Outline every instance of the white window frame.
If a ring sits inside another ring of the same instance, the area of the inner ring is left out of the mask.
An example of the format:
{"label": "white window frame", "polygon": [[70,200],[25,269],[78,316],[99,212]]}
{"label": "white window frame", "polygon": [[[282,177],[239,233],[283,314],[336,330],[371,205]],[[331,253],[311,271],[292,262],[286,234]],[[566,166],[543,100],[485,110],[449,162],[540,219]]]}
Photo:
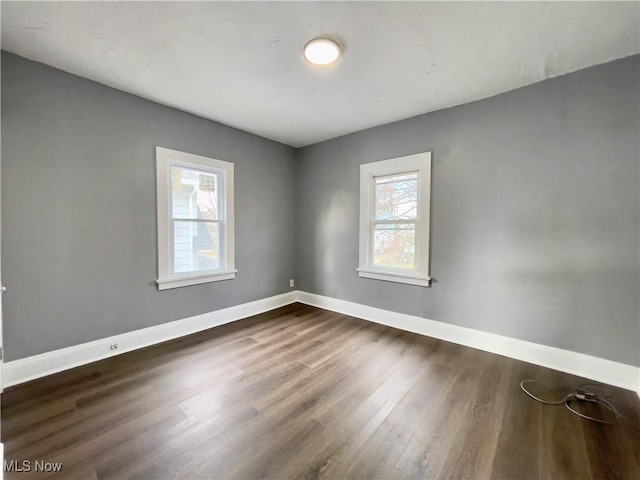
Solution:
{"label": "white window frame", "polygon": [[[169,289],[217,281],[234,279],[237,272],[235,267],[234,230],[234,167],[233,163],[160,147],[156,147],[157,215],[158,241],[158,277],[156,281],[159,290]],[[220,268],[211,270],[176,274],[172,272],[173,242],[172,221],[170,208],[172,185],[171,170],[172,166],[191,168],[218,174],[222,180],[221,185],[221,245]]]}
{"label": "white window frame", "polygon": [[[421,286],[429,286],[431,278],[429,260],[431,167],[431,151],[417,154],[360,165],[360,227],[359,250],[359,266],[357,270],[360,277]],[[374,265],[373,258],[373,238],[375,215],[375,177],[394,175],[418,172],[418,203],[416,223],[416,268],[411,270]]]}

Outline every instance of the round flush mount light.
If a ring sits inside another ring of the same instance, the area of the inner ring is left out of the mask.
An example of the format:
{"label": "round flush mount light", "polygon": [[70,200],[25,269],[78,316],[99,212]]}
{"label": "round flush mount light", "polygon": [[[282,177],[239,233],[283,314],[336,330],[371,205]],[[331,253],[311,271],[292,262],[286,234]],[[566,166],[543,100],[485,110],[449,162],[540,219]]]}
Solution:
{"label": "round flush mount light", "polygon": [[340,55],[340,48],[336,41],[325,38],[316,38],[307,43],[304,48],[304,56],[306,60],[315,65],[328,65],[336,61]]}

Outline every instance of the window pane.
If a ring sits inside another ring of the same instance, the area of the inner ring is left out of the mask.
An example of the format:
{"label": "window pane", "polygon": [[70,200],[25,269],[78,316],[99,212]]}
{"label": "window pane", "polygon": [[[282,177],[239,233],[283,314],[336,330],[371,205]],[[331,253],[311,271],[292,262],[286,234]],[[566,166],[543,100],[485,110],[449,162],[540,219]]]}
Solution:
{"label": "window pane", "polygon": [[418,173],[414,173],[397,175],[375,178],[375,220],[396,220],[415,219],[417,216],[417,207],[418,195],[417,191]]}
{"label": "window pane", "polygon": [[374,229],[373,256],[375,265],[380,266],[411,269],[415,269],[415,251],[416,237],[415,224],[375,224]]}
{"label": "window pane", "polygon": [[174,243],[173,247],[174,263],[174,268],[173,273],[178,273],[195,272],[220,268],[219,254],[220,254],[219,234],[220,224],[217,222],[200,222],[184,220],[178,220],[173,222],[174,228]]}
{"label": "window pane", "polygon": [[218,174],[200,171],[183,167],[171,166],[172,218],[219,220],[219,188],[220,180]]}

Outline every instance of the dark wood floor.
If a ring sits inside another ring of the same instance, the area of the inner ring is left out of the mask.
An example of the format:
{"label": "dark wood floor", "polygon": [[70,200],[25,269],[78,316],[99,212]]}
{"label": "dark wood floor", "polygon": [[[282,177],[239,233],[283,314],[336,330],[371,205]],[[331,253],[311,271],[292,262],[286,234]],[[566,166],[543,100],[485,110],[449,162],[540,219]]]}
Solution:
{"label": "dark wood floor", "polygon": [[133,352],[8,389],[2,396],[2,432],[6,460],[31,460],[31,472],[6,472],[6,478],[44,478],[52,475],[35,471],[35,461],[63,462],[63,470],[51,476],[66,479],[177,478],[532,478],[537,479],[640,478],[639,402],[634,392],[611,388],[611,400],[636,426],[622,420],[609,426],[583,420],[561,407],[545,406],[526,396],[518,386],[523,378],[536,378],[559,385],[578,386],[582,379],[510,359],[302,305],[296,304],[144,350]]}

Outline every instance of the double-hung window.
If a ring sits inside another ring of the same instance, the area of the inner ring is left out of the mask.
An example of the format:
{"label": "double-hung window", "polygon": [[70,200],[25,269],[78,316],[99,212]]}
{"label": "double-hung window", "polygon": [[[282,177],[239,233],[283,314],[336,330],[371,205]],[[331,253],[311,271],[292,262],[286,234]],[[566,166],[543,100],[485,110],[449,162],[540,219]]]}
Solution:
{"label": "double-hung window", "polygon": [[157,283],[160,290],[235,278],[234,251],[234,169],[232,163],[164,148],[156,146],[158,249],[158,276]]}
{"label": "double-hung window", "polygon": [[428,286],[430,281],[429,268],[430,189],[431,179],[431,152],[427,152],[414,155],[360,165],[360,229],[359,276],[369,278],[424,286]]}

